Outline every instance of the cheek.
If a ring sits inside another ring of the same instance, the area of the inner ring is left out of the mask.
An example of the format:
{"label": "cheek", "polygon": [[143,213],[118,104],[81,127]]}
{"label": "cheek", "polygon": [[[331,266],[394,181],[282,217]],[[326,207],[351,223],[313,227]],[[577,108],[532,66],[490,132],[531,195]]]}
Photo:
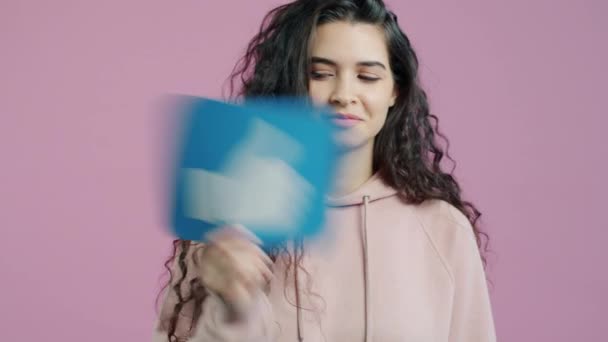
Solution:
{"label": "cheek", "polygon": [[323,90],[323,86],[322,88],[318,83],[314,82],[310,82],[309,87],[308,94],[314,104],[320,105],[324,105],[328,102],[328,97],[327,92]]}
{"label": "cheek", "polygon": [[384,126],[387,116],[390,104],[390,99],[386,98],[385,94],[376,93],[370,94],[366,98],[366,105],[367,109],[370,114],[371,118],[370,127],[369,125],[370,130],[373,135],[377,134],[382,128]]}
{"label": "cheek", "polygon": [[370,93],[365,99],[366,105],[368,109],[371,113],[372,118],[375,122],[377,120],[384,121],[387,114],[390,103],[389,99],[387,99],[385,95],[381,93]]}

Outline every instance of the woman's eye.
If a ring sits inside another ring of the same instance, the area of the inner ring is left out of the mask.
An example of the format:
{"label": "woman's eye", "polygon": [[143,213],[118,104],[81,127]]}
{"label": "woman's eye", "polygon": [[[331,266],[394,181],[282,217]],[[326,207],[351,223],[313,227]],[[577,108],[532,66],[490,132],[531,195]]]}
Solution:
{"label": "woman's eye", "polygon": [[328,73],[312,71],[311,73],[311,77],[314,79],[324,79],[324,78],[332,76],[332,74]]}
{"label": "woman's eye", "polygon": [[360,75],[359,78],[367,82],[372,82],[377,81],[381,78],[369,76],[364,75]]}
{"label": "woman's eye", "polygon": [[[334,75],[332,74],[333,73],[312,71],[311,74],[311,78],[316,80],[320,80],[325,79]],[[364,75],[358,75],[358,78],[366,82],[374,82],[379,80],[380,78],[372,76]]]}

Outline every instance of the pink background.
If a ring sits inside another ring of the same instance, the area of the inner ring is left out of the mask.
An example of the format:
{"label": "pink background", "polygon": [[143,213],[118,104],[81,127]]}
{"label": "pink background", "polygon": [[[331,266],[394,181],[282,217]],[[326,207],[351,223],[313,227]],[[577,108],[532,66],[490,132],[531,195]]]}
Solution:
{"label": "pink background", "polygon": [[[2,166],[0,181],[0,341],[149,341],[154,318],[154,303],[164,260],[170,251],[170,238],[163,228],[159,179],[159,122],[155,116],[160,95],[171,91],[219,97],[222,84],[265,12],[282,1],[256,0],[202,1],[41,1],[3,0],[0,4],[0,155]],[[452,142],[451,150],[460,165],[457,171],[468,196],[483,210],[485,227],[490,232],[495,256],[491,258],[492,297],[500,341],[604,341],[608,277],[600,262],[604,259],[608,232],[605,218],[608,168],[605,149],[606,105],[608,6],[605,1],[536,1],[480,2],[412,0],[390,2],[417,49],[433,106]]]}

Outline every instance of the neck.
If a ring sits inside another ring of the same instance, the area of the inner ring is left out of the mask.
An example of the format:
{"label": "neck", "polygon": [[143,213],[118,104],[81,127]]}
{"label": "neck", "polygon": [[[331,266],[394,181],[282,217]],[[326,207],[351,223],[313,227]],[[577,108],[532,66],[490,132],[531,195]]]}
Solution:
{"label": "neck", "polygon": [[348,194],[354,191],[368,180],[373,175],[373,156],[374,144],[372,140],[371,142],[358,148],[346,151],[340,155],[337,163],[333,186],[329,196],[333,197],[340,197]]}

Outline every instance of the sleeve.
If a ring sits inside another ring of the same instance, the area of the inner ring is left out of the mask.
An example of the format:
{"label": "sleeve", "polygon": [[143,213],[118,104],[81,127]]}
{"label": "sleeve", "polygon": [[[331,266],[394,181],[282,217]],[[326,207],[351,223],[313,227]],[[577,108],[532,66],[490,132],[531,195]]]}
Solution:
{"label": "sleeve", "polygon": [[[221,299],[215,294],[208,295],[203,302],[202,313],[193,329],[194,334],[186,341],[191,342],[269,342],[275,341],[276,327],[272,306],[264,292],[260,291],[246,316],[238,322],[228,322],[227,317],[227,310]],[[160,309],[160,313],[155,325],[152,342],[168,342],[167,329],[161,322],[172,314],[177,299],[175,294],[168,286],[164,293],[164,301]],[[192,313],[192,308],[186,305],[180,316],[177,329],[181,334],[189,328],[187,322],[191,321]],[[181,275],[176,260],[171,267],[175,279],[179,279]],[[195,267],[192,262],[188,262],[188,268]],[[183,283],[187,283],[192,278],[187,277]]]}
{"label": "sleeve", "polygon": [[454,295],[452,305],[449,335],[448,342],[496,342],[496,334],[487,283],[482,261],[471,224],[468,220],[459,210],[450,206],[448,210],[450,219],[448,224],[452,226],[447,229],[450,233],[445,245],[446,258],[451,269],[454,285]]}

